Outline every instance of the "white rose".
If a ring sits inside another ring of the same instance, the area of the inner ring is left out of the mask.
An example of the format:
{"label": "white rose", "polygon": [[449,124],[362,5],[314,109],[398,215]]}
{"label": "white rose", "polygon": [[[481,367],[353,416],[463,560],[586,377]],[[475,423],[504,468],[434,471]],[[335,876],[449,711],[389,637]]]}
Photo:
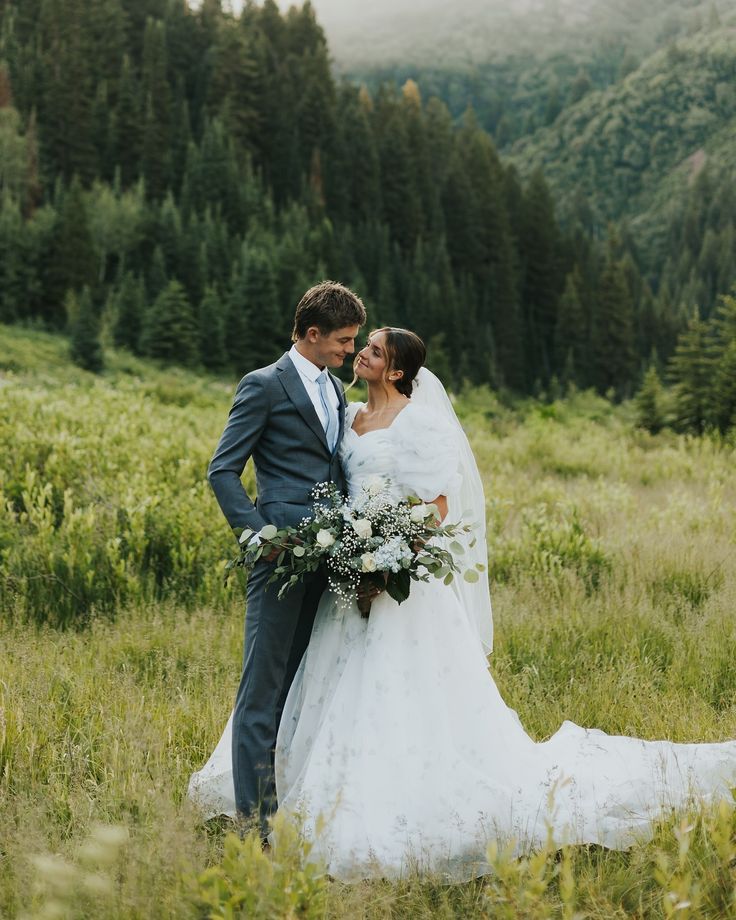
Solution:
{"label": "white rose", "polygon": [[429,511],[427,505],[424,503],[412,506],[410,514],[411,521],[415,523],[422,523],[428,515]]}
{"label": "white rose", "polygon": [[375,572],[377,567],[375,558],[373,553],[365,553],[361,555],[362,571],[365,572]]}
{"label": "white rose", "polygon": [[320,529],[316,536],[316,541],[319,546],[325,549],[330,547],[335,543],[335,539],[331,532],[325,529]]}
{"label": "white rose", "polygon": [[362,539],[369,539],[372,535],[372,526],[369,520],[365,519],[359,519],[353,522],[353,527],[357,535]]}
{"label": "white rose", "polygon": [[379,476],[373,476],[368,479],[365,487],[369,495],[374,496],[374,497],[380,494],[385,488],[385,481]]}

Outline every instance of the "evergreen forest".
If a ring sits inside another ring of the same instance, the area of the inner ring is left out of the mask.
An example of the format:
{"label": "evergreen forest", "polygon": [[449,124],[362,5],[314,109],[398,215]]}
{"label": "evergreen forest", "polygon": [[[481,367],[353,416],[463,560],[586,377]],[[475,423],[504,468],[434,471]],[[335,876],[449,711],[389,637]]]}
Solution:
{"label": "evergreen forest", "polygon": [[[431,364],[451,386],[485,383],[517,393],[541,393],[572,385],[622,398],[634,394],[650,366],[663,373],[696,308],[705,323],[736,278],[733,203],[701,193],[706,184],[721,187],[708,168],[701,171],[683,203],[688,222],[665,230],[672,254],[664,272],[650,271],[624,215],[611,224],[589,188],[573,174],[565,189],[557,179],[564,162],[556,153],[503,155],[471,106],[459,115],[412,79],[369,84],[334,75],[324,32],[308,2],[283,14],[273,0],[246,4],[237,17],[212,0],[193,10],[182,0],[0,0],[0,319],[69,333],[74,360],[96,372],[104,367],[104,343],[167,362],[236,375],[275,359],[288,345],[294,306],[307,286],[326,277],[340,279],[364,297],[371,322],[410,326],[428,340]],[[732,44],[718,53],[725,74],[736,62]],[[730,95],[715,88],[720,107],[731,113]],[[600,148],[613,149],[594,126]]]}

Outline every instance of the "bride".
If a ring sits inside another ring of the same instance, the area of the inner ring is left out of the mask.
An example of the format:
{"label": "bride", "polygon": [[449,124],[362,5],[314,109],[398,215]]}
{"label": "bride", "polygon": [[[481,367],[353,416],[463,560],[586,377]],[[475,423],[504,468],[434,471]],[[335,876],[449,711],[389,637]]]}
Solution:
{"label": "bride", "polygon": [[[397,877],[411,870],[439,872],[449,879],[465,879],[490,871],[485,854],[489,841],[515,839],[517,850],[553,839],[557,845],[592,843],[622,849],[651,835],[651,822],[667,809],[685,805],[693,798],[728,798],[736,779],[736,741],[717,744],[681,744],[614,736],[566,721],[549,740],[535,744],[500,695],[486,665],[493,632],[487,578],[474,583],[413,582],[409,599],[399,606],[384,592],[374,598],[368,619],[361,616],[355,603],[345,608],[329,590],[322,597],[308,647],[289,693],[279,729],[275,758],[279,810],[297,819],[332,876],[349,882],[368,877]],[[473,522],[476,542],[460,560],[466,566],[486,557],[483,489],[472,452],[442,385],[424,366],[425,348],[418,336],[404,329],[385,328],[375,331],[355,361],[355,375],[367,383],[368,402],[350,405],[340,454],[352,497],[379,475],[399,498],[411,494],[437,505],[443,518]],[[189,792],[210,815],[234,812],[229,725],[207,765],[191,779]]]}

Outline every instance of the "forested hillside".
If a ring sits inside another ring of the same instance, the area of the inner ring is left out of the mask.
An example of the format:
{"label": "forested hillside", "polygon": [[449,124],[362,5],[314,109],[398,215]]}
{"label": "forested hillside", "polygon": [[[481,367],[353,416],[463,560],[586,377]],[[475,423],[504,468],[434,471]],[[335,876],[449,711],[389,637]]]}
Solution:
{"label": "forested hillside", "polygon": [[594,89],[603,89],[623,78],[659,49],[704,29],[735,25],[736,11],[726,0],[615,0],[467,0],[462,5],[441,3],[437,0],[413,0],[409,3],[386,0],[360,5],[346,0],[313,0],[319,17],[324,22],[337,69],[372,87],[386,80],[416,79],[424,93],[435,94],[447,102],[456,117],[471,103],[482,124],[502,146],[554,120],[560,112]]}
{"label": "forested hillside", "polygon": [[653,353],[666,360],[691,314],[688,305],[657,293],[639,271],[637,252],[626,232],[603,233],[583,217],[560,226],[543,171],[530,169],[523,177],[499,158],[492,140],[470,112],[457,124],[443,101],[424,98],[414,80],[369,92],[332,76],[325,37],[308,3],[282,16],[273,0],[247,6],[237,18],[209,0],[194,12],[183,0],[104,0],[91,6],[78,0],[0,0],[0,320],[30,322],[71,333],[74,359],[94,371],[104,368],[103,341],[163,360],[238,374],[274,359],[288,343],[294,305],[307,285],[329,276],[350,284],[365,298],[372,322],[411,325],[429,341],[431,365],[451,384],[488,382],[522,392],[538,392],[560,381],[625,396],[636,388]]}
{"label": "forested hillside", "polygon": [[[689,279],[693,267],[706,283],[688,291],[685,299],[697,302],[709,311],[719,287],[733,280],[736,266],[733,235],[736,210],[733,187],[735,160],[733,141],[736,125],[736,32],[718,31],[701,33],[657,53],[623,81],[603,92],[594,92],[560,115],[554,124],[515,144],[512,155],[524,174],[542,167],[558,197],[563,214],[581,219],[594,234],[604,232],[607,220],[627,218],[646,272],[655,276],[662,272],[669,284],[681,288]],[[665,265],[668,259],[688,258],[684,250],[696,246],[696,262],[672,278],[672,267]],[[708,231],[705,256],[708,266],[698,261]],[[690,224],[685,240],[680,228],[683,223]],[[694,209],[708,204],[703,214]],[[688,197],[693,203],[688,214]]]}
{"label": "forested hillside", "polygon": [[[402,39],[413,51],[402,60],[391,43],[376,54],[376,63],[353,64],[338,55],[337,64],[372,87],[385,81],[415,79],[422,91],[436,93],[458,118],[468,106],[524,180],[541,170],[550,186],[562,227],[582,240],[612,240],[623,256],[629,277],[642,277],[632,285],[639,328],[653,327],[648,337],[661,358],[668,356],[678,333],[694,312],[707,319],[736,280],[736,90],[736,11],[729,4],[692,2],[610,3],[547,1],[540,4],[466,4],[445,41],[437,17],[416,22],[407,15]],[[593,285],[582,299],[593,298],[592,314],[601,309],[600,285]],[[437,44],[433,55],[426,49],[430,34]],[[366,48],[372,42],[369,28],[362,39]],[[403,15],[400,3],[393,14],[395,20]]]}
{"label": "forested hillside", "polygon": [[[625,279],[619,250],[597,255],[588,244],[562,235],[543,176],[537,173],[522,187],[513,171],[501,164],[490,138],[471,117],[458,127],[441,101],[423,101],[414,83],[370,94],[332,79],[324,36],[308,4],[282,17],[273,1],[248,6],[237,20],[210,0],[194,13],[182,0],[105,0],[97,4],[3,0],[1,37],[0,182],[1,319],[32,321],[73,332],[79,362],[98,370],[104,358],[94,343],[98,325],[113,343],[153,357],[240,372],[274,359],[288,340],[292,311],[300,293],[314,280],[332,275],[354,286],[365,298],[373,320],[412,325],[429,340],[433,366],[454,382],[466,379],[526,390],[561,374],[579,383],[630,391],[652,346],[658,344],[637,311],[643,301]],[[581,306],[560,307],[565,280],[576,272],[584,295],[599,287],[611,294],[596,318],[591,297]],[[586,362],[590,336],[596,349],[596,363]]]}

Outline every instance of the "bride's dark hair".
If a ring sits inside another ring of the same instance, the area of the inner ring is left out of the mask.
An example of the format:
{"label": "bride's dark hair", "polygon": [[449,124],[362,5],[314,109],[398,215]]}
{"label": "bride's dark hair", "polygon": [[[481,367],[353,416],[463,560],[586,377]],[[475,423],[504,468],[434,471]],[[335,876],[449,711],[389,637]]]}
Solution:
{"label": "bride's dark hair", "polygon": [[410,398],[412,393],[412,384],[420,368],[424,365],[426,358],[426,347],[421,338],[415,333],[407,329],[394,327],[383,327],[372,331],[371,335],[378,333],[383,333],[385,337],[384,342],[388,360],[387,373],[391,371],[403,371],[402,377],[392,383],[399,392]]}

